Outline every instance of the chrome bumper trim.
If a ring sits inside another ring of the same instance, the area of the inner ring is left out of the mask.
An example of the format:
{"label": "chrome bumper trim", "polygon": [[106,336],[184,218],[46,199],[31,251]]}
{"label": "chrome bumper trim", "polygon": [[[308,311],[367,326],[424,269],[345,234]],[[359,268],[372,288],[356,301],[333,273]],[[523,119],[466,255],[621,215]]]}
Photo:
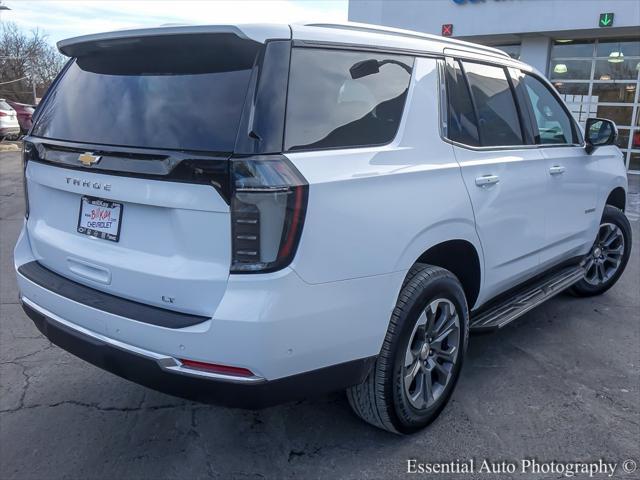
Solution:
{"label": "chrome bumper trim", "polygon": [[83,335],[94,339],[126,352],[133,354],[155,361],[162,370],[172,373],[194,377],[233,383],[252,384],[266,382],[266,379],[257,376],[245,377],[230,375],[226,375],[186,368],[182,364],[179,360],[173,357],[161,354],[137,347],[92,331],[68,321],[40,306],[27,298],[23,294],[20,297],[21,302],[51,320]]}

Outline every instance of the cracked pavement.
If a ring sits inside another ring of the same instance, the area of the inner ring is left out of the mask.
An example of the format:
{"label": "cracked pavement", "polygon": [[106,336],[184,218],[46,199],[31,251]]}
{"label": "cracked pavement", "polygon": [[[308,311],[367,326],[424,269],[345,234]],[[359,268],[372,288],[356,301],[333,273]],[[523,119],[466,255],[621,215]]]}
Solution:
{"label": "cracked pavement", "polygon": [[[640,290],[638,182],[634,182],[630,201],[635,247],[628,268],[618,285],[601,297],[580,300],[563,294],[528,313],[515,324],[495,334],[471,337],[467,360],[452,400],[438,420],[423,432],[404,438],[376,430],[358,420],[351,412],[342,393],[254,412],[197,404],[154,392],[91,366],[50,344],[21,311],[12,265],[12,250],[22,223],[23,204],[19,153],[1,152],[0,159],[0,477],[4,479],[122,479],[205,478],[221,479],[352,478],[391,478],[405,476],[408,458],[426,461],[466,459],[517,460],[524,458],[568,461],[605,459],[619,462],[629,458],[640,460]],[[634,478],[617,472],[621,478]]]}

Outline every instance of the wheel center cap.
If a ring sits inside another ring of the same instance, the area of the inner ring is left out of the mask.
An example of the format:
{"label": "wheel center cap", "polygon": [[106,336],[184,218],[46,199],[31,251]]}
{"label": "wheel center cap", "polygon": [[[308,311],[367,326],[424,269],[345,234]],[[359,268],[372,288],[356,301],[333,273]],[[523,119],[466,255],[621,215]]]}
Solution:
{"label": "wheel center cap", "polygon": [[602,255],[602,251],[600,247],[596,247],[593,252],[593,256],[596,258],[598,258]]}
{"label": "wheel center cap", "polygon": [[423,360],[425,360],[428,356],[430,349],[430,348],[429,344],[425,343],[421,349],[420,354],[420,358]]}

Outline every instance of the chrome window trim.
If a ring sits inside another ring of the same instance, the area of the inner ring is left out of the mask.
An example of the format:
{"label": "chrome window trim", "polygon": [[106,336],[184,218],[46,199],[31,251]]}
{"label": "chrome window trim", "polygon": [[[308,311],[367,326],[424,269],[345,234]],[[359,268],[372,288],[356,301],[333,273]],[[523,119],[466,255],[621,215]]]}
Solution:
{"label": "chrome window trim", "polygon": [[373,45],[327,41],[294,39],[292,42],[292,48],[307,48],[334,49],[348,51],[356,51],[378,53],[385,53],[397,55],[401,55],[414,57],[435,58],[443,58],[443,54],[436,52],[428,52],[420,50],[409,49],[400,47],[386,47]]}
{"label": "chrome window trim", "polygon": [[527,71],[533,70],[532,67],[518,60],[512,58],[508,56],[504,57],[500,57],[491,55],[487,55],[474,52],[470,52],[449,48],[445,48],[444,53],[445,57],[478,63],[482,63],[493,66],[499,67],[516,68]]}
{"label": "chrome window trim", "polygon": [[446,63],[446,59],[438,59],[436,62],[438,77],[438,100],[439,106],[438,110],[439,114],[439,131],[441,139],[446,139],[448,136],[448,102],[446,88],[446,80],[445,75]]}

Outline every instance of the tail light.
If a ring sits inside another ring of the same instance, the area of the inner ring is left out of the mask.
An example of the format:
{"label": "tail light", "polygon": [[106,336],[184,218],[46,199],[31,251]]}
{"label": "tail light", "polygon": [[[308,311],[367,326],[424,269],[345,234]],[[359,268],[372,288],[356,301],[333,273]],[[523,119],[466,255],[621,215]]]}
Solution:
{"label": "tail light", "polygon": [[296,252],[304,223],[308,196],[308,185],[305,179],[290,161],[281,155],[267,155],[232,159],[231,173],[232,264],[231,273],[264,273],[279,270],[290,264]]}
{"label": "tail light", "polygon": [[29,206],[28,186],[27,183],[26,173],[29,159],[35,154],[35,147],[31,142],[24,141],[22,148],[22,158],[23,180],[23,188],[25,207],[25,218],[28,219],[30,211]]}
{"label": "tail light", "polygon": [[0,112],[0,117],[8,116],[10,114],[5,113],[7,112],[1,111]]}

